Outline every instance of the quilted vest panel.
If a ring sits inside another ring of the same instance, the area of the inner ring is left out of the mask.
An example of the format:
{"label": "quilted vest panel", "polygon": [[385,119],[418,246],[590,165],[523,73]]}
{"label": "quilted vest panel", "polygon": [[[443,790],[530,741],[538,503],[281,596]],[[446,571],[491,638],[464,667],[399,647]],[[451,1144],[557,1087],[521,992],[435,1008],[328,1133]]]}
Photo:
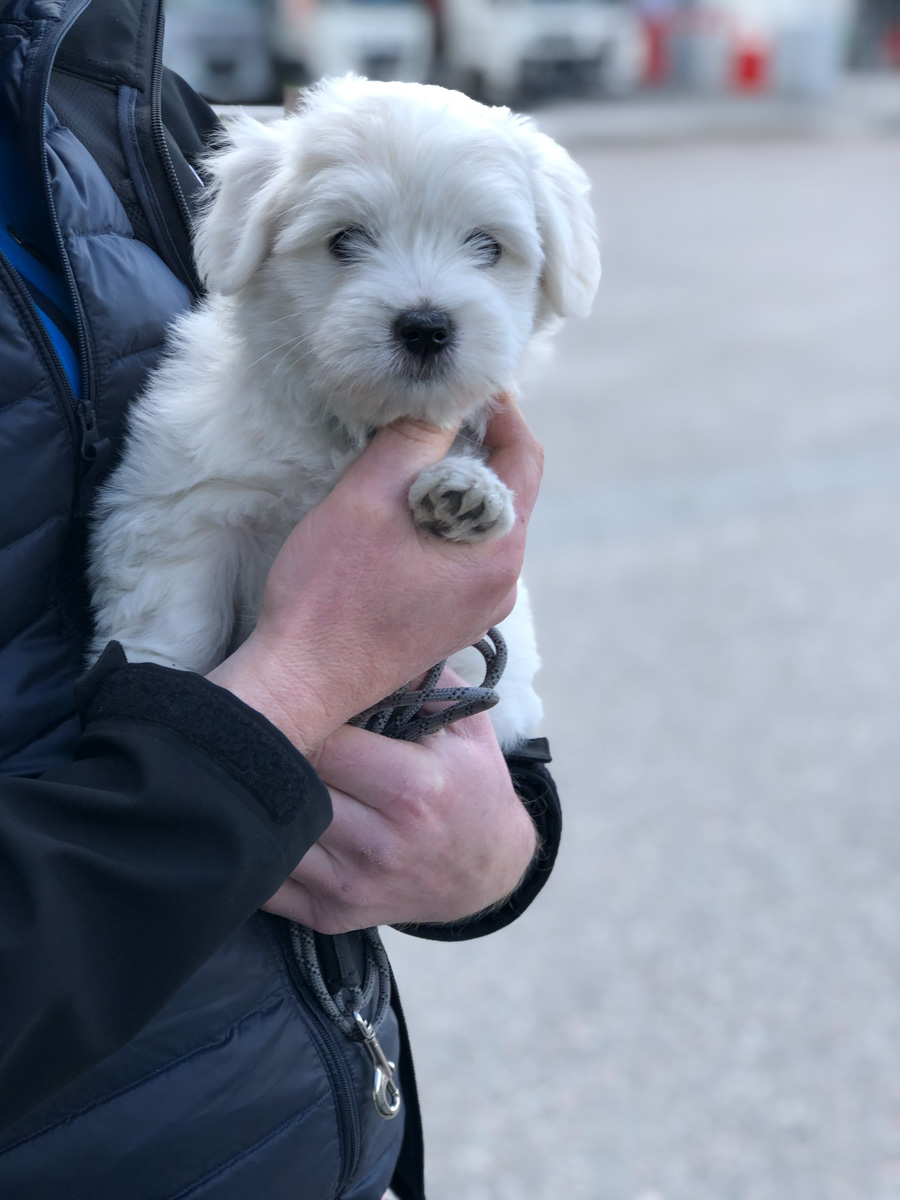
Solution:
{"label": "quilted vest panel", "polygon": [[[238,932],[135,1040],[101,1066],[85,1075],[0,1137],[0,1194],[22,1200],[96,1200],[103,1195],[123,1200],[170,1200],[199,1197],[209,1200],[380,1200],[391,1179],[403,1119],[386,1122],[377,1116],[371,1101],[372,1067],[361,1047],[347,1042],[316,1010],[294,971],[281,920],[259,916]],[[378,1038],[394,1062],[400,1051],[396,1019],[389,1012]]]}
{"label": "quilted vest panel", "polygon": [[[0,626],[0,711],[11,715],[0,728],[0,771],[32,775],[70,759],[77,732],[72,687],[82,669],[88,621],[81,566],[85,531],[84,515],[74,510],[86,463],[82,455],[85,409],[77,405],[40,324],[10,269],[0,262],[0,446],[4,462],[17,465],[0,473],[0,592],[4,597]],[[125,209],[90,153],[37,99],[43,95],[41,63],[48,77],[62,10],[84,6],[33,2],[5,5],[0,12],[0,121],[20,134],[21,159],[36,195],[44,194],[55,213],[71,275],[78,292],[89,407],[96,407],[97,439],[118,445],[128,404],[158,356],[168,321],[191,302],[190,291],[146,244],[137,240]]]}

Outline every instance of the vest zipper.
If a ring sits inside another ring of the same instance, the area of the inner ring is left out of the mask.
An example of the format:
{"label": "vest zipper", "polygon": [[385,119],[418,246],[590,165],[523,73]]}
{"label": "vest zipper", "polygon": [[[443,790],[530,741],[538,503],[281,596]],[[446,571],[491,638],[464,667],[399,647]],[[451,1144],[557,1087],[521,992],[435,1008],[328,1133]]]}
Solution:
{"label": "vest zipper", "polygon": [[[165,17],[162,3],[157,8],[157,19],[151,77],[151,127],[154,144],[171,187],[185,230],[190,230],[192,226],[191,212],[173,164],[166,140],[161,108],[161,97]],[[183,255],[169,233],[171,250],[179,267],[179,274],[193,294],[197,287],[192,256],[185,263]]]}
{"label": "vest zipper", "polygon": [[64,393],[67,399],[61,406],[68,426],[77,445],[79,441],[81,428],[76,416],[76,400],[63,364],[45,328],[30,294],[22,284],[20,274],[0,250],[0,269],[6,275],[8,288],[12,290],[21,307],[20,318],[24,318],[30,335],[43,359],[43,365],[53,379],[57,393]]}
{"label": "vest zipper", "polygon": [[78,451],[78,459],[75,472],[75,516],[85,512],[93,478],[108,456],[108,440],[100,437],[93,410],[82,404],[75,395],[69,377],[40,317],[32,297],[22,283],[17,269],[0,253],[4,266],[28,316],[32,336],[40,345],[45,357],[45,365],[54,379],[57,394],[65,397],[61,405]]}
{"label": "vest zipper", "polygon": [[335,1196],[339,1198],[358,1167],[362,1150],[362,1139],[357,1096],[351,1075],[343,1054],[344,1047],[351,1043],[339,1033],[310,996],[293,953],[289,938],[288,922],[281,919],[278,923],[276,936],[298,999],[309,1020],[310,1031],[328,1073],[334,1097],[341,1147],[342,1167]]}
{"label": "vest zipper", "polygon": [[63,272],[72,302],[78,339],[78,351],[82,388],[82,399],[76,396],[60,360],[39,318],[37,322],[43,342],[48,347],[76,426],[79,459],[76,471],[76,516],[85,510],[94,476],[107,460],[109,449],[108,439],[101,437],[97,422],[96,407],[96,382],[92,347],[89,340],[81,301],[60,226],[52,192],[45,135],[46,113],[52,65],[59,45],[70,28],[88,5],[89,0],[76,0],[60,23],[52,26],[53,38],[49,38],[46,25],[34,54],[34,73],[40,84],[40,93],[33,108],[37,121],[33,142],[27,142],[36,157]]}
{"label": "vest zipper", "polygon": [[121,85],[119,89],[119,110],[120,134],[127,165],[142,208],[153,234],[154,250],[176,278],[196,297],[201,288],[194,269],[189,231],[192,224],[191,211],[179,179],[167,144],[161,109],[164,25],[162,6],[158,4],[148,90],[146,94],[133,86]]}

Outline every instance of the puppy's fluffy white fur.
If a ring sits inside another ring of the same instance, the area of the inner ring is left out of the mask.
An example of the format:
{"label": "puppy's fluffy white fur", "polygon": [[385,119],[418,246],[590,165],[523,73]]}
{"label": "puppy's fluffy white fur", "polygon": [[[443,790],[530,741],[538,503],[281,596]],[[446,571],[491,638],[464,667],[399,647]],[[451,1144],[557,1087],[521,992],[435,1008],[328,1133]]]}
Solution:
{"label": "puppy's fluffy white fur", "polygon": [[[230,129],[230,144],[210,158],[213,182],[194,246],[209,297],[175,323],[166,357],[134,406],[123,460],[100,494],[92,538],[91,573],[97,620],[96,652],[116,637],[132,661],[151,661],[206,672],[253,629],[269,565],[295,523],[328,492],[377,428],[403,415],[448,425],[464,420],[466,437],[414,484],[409,501],[416,521],[439,535],[465,541],[503,534],[511,525],[513,497],[482,460],[478,447],[494,394],[517,390],[529,353],[562,316],[587,314],[599,279],[599,257],[586,177],[561,148],[520,117],[436,87],[346,79],[323,83],[309,94],[301,111],[268,127],[246,118]],[[539,664],[525,589],[503,629],[511,655],[492,717],[503,746],[535,733],[541,708],[531,682]],[[438,314],[444,325],[427,348],[397,327],[404,315]],[[478,654],[468,650],[452,664],[474,683],[480,679]]]}

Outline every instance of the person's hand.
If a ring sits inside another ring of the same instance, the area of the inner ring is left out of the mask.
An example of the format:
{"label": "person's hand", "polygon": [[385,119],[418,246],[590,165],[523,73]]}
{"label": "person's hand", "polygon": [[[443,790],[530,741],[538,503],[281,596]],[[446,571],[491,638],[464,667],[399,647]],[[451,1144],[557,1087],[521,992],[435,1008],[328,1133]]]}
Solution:
{"label": "person's hand", "polygon": [[541,451],[510,397],[501,397],[486,434],[490,466],[516,495],[516,524],[505,537],[467,546],[445,542],[415,528],[407,503],[408,489],[423,468],[445,456],[455,433],[409,419],[381,430],[324,501],[306,515],[287,539],[270,571],[257,628],[244,644],[208,676],[263,713],[312,761],[326,737],[356,714],[482,635],[512,611],[523,556],[525,531],[541,477]]}
{"label": "person's hand", "polygon": [[337,933],[380,924],[452,921],[480,911],[512,892],[531,863],[536,846],[534,825],[513,788],[508,769],[486,712],[460,721],[418,743],[403,742],[350,726],[341,727],[326,740],[317,758],[317,769],[330,790],[334,807],[334,821],[264,908],[324,933]]}

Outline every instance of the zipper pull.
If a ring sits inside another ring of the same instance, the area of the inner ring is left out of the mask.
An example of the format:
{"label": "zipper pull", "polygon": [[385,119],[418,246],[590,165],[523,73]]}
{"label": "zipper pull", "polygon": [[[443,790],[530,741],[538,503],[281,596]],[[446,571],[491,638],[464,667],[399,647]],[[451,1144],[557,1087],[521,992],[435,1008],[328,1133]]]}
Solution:
{"label": "zipper pull", "polygon": [[78,512],[83,513],[87,512],[95,477],[108,461],[110,447],[109,440],[100,436],[94,410],[83,403],[80,407],[81,441],[81,458],[85,465],[79,488]]}
{"label": "zipper pull", "polygon": [[353,1017],[374,1068],[373,1101],[376,1110],[383,1119],[391,1119],[398,1114],[401,1104],[400,1090],[393,1077],[396,1066],[387,1059],[371,1025],[362,1016],[358,1011],[354,1010]]}

